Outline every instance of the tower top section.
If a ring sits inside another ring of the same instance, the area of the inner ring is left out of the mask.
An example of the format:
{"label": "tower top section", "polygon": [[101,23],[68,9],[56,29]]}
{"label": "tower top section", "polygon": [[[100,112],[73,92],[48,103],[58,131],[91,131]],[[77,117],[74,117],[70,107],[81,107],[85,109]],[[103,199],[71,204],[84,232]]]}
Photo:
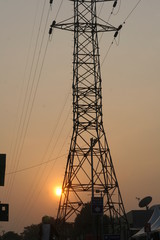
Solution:
{"label": "tower top section", "polygon": [[[74,3],[74,15],[69,18],[57,23],[54,19],[52,23],[50,26],[49,34],[51,34],[53,29],[55,28],[63,30],[74,32],[76,28],[80,34],[85,32],[88,33],[93,32],[96,28],[96,32],[108,32],[113,31],[117,32],[120,30],[119,27],[115,27],[106,21],[102,19],[97,15],[96,6],[97,3],[107,2],[111,1],[115,3],[113,3],[113,7],[114,9],[117,4],[117,0],[69,0]],[[93,20],[94,17],[94,22]]]}

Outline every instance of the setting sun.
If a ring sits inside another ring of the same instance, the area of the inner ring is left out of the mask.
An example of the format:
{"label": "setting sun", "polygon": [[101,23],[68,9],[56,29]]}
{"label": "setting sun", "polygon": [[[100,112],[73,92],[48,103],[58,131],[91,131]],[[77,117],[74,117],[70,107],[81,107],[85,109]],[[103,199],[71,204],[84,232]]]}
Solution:
{"label": "setting sun", "polygon": [[62,191],[61,187],[56,187],[55,192],[57,196],[61,196]]}

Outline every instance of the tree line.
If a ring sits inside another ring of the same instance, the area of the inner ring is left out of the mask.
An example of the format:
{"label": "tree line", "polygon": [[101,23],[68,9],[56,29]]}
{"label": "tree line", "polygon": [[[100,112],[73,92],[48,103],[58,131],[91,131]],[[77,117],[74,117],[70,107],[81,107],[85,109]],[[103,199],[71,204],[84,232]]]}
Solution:
{"label": "tree line", "polygon": [[[91,209],[91,203],[86,203],[88,204],[85,204],[81,211],[76,217],[73,223],[65,223],[59,227],[61,228],[59,229],[58,228],[58,224],[56,220],[52,217],[50,217],[52,226],[53,226],[57,233],[60,230],[61,234],[64,238],[68,238],[72,240],[75,239],[79,238],[83,239],[87,239],[86,236],[88,236],[88,240],[93,233],[93,231],[95,231],[97,235],[97,240],[102,233],[105,234],[109,233],[110,229],[109,228],[110,224],[110,220],[108,216],[104,215],[103,216],[103,220],[102,216],[94,216],[94,226],[93,223],[93,217]],[[42,223],[38,224],[33,224],[24,228],[23,232],[19,234],[12,231],[7,232],[2,235],[4,236],[0,236],[0,240],[41,240],[40,232],[41,226]],[[56,238],[58,238],[57,234],[55,234]],[[102,222],[103,221],[103,230],[102,227]]]}

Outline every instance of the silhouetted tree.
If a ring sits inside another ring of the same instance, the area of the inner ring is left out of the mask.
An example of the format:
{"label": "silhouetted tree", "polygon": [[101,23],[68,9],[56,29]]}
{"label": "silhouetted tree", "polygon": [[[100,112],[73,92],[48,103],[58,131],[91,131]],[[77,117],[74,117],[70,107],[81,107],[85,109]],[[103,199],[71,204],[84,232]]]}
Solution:
{"label": "silhouetted tree", "polygon": [[39,238],[40,226],[39,224],[35,225],[31,224],[33,225],[25,227],[23,232],[21,234],[23,238],[23,240],[38,240]]}
{"label": "silhouetted tree", "polygon": [[[91,206],[91,202],[86,204],[85,205],[75,219],[74,228],[74,232],[75,236],[85,235],[88,234],[92,234],[93,232],[93,227],[94,226],[97,236],[101,234],[102,220],[102,216],[100,215],[93,215],[92,212]],[[103,231],[104,233],[108,233],[109,229],[109,217],[105,215],[103,215]],[[93,224],[93,220],[94,221],[94,225]]]}
{"label": "silhouetted tree", "polygon": [[8,231],[10,232],[6,232],[3,236],[2,239],[5,240],[22,240],[22,237],[18,234],[12,231]]}
{"label": "silhouetted tree", "polygon": [[79,213],[75,219],[74,230],[74,231],[76,235],[90,233],[92,233],[92,218],[91,207],[91,203],[87,203],[82,209],[80,213],[80,215]]}

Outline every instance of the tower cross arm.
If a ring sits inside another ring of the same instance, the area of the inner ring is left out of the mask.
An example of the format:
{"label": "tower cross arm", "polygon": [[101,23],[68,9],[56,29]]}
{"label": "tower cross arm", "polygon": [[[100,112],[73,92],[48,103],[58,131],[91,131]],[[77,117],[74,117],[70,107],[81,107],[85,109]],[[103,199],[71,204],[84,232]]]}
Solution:
{"label": "tower cross arm", "polygon": [[97,32],[103,32],[116,31],[119,29],[111,25],[97,24]]}
{"label": "tower cross arm", "polygon": [[55,28],[62,30],[70,31],[74,31],[74,23],[64,23],[60,24],[62,23],[58,23],[54,25],[54,29]]}
{"label": "tower cross arm", "polygon": [[86,22],[82,23],[79,23],[81,22],[77,23],[68,22],[66,23],[56,23],[53,25],[51,25],[50,29],[57,28],[57,29],[69,31],[74,32],[76,27],[77,29],[78,27],[78,31],[83,33],[84,32],[92,32],[94,30],[98,32],[105,32],[116,31],[119,29],[109,24],[102,24],[96,23],[98,24],[84,23]]}
{"label": "tower cross arm", "polygon": [[[116,0],[95,0],[95,2],[103,2],[114,1],[118,1]],[[93,0],[79,0],[79,2],[91,2]],[[76,0],[69,0],[73,2]]]}

